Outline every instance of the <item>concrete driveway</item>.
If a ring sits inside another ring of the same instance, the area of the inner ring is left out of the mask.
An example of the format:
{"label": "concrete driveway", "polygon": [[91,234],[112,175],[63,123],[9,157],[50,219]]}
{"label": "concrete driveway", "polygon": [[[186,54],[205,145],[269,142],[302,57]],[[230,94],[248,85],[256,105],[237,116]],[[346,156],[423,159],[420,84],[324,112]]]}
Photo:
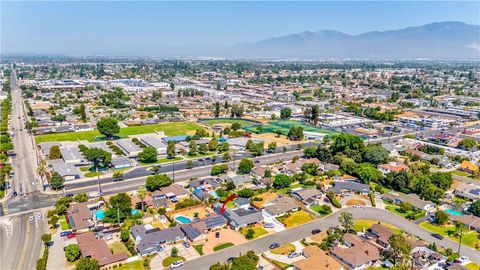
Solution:
{"label": "concrete driveway", "polygon": [[272,230],[276,232],[280,232],[286,230],[285,226],[280,222],[273,216],[269,214],[264,210],[262,210],[263,219],[265,223],[272,223],[274,226],[274,228],[268,230]]}

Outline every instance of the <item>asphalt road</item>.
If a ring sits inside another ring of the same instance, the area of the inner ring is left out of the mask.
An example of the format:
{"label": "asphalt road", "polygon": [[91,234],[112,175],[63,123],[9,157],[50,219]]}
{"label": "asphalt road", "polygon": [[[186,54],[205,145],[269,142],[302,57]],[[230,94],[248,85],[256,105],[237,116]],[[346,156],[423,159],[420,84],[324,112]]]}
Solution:
{"label": "asphalt road", "polygon": [[[414,235],[430,243],[434,242],[439,246],[450,248],[456,251],[459,244],[447,239],[441,240],[432,237],[431,233],[397,215],[385,210],[369,207],[363,208],[345,208],[325,218],[315,220],[309,223],[248,242],[247,243],[223,250],[209,255],[205,255],[193,260],[186,262],[181,270],[191,270],[206,269],[211,265],[217,262],[226,262],[228,258],[238,256],[252,250],[258,254],[262,253],[267,250],[270,243],[277,243],[281,245],[302,239],[311,235],[311,231],[317,228],[323,230],[339,225],[338,217],[341,212],[348,212],[352,213],[355,219],[369,219],[387,223],[402,229],[407,233]],[[474,250],[463,245],[461,251],[461,255],[469,257],[473,262],[480,263],[480,252]]]}
{"label": "asphalt road", "polygon": [[[24,125],[26,117],[21,90],[18,88],[15,70],[12,70],[12,105],[11,126],[13,133],[12,142],[14,146],[14,150],[16,154],[12,161],[12,170],[14,173],[9,194],[12,195],[14,189],[19,195],[9,200],[9,204],[14,203],[19,203],[25,205],[29,208],[34,209],[41,208],[44,202],[42,199],[45,195],[40,193],[39,189],[40,187],[36,177],[36,164],[33,137],[25,130]],[[1,241],[1,261],[2,269],[35,269],[36,265],[36,260],[39,258],[42,245],[40,238],[47,228],[44,219],[36,220],[31,223],[28,215],[20,215],[13,218],[3,225]],[[7,231],[10,225],[12,230]]]}

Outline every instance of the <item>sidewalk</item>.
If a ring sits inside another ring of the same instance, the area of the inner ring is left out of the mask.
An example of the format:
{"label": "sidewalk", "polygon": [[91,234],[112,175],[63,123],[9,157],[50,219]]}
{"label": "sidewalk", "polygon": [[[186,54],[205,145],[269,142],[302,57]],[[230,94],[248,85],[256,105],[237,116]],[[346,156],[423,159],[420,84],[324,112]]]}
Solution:
{"label": "sidewalk", "polygon": [[49,250],[49,254],[47,262],[47,269],[56,269],[61,270],[66,268],[66,259],[64,255],[64,251],[63,249],[65,245],[64,241],[58,232],[52,234],[52,242],[53,242],[52,246],[50,246]]}

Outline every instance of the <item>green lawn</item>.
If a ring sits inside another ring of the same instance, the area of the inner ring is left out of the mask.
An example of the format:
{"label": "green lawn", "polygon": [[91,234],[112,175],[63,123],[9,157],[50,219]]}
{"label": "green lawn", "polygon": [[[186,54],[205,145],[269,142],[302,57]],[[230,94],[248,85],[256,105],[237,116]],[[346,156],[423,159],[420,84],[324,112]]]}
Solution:
{"label": "green lawn", "polygon": [[[385,209],[396,214],[401,216],[404,218],[408,219],[407,216],[410,213],[414,211],[408,211],[406,212],[402,210],[399,206],[385,202]],[[415,213],[415,219],[417,219],[424,216],[426,212],[422,211],[421,212]]]}
{"label": "green lawn", "polygon": [[[378,221],[370,220],[364,220],[358,219],[360,220],[355,220],[354,223],[353,230],[355,230],[357,232],[362,232],[366,231],[373,225],[378,223]],[[401,230],[398,228],[389,224],[384,223],[380,223],[383,225],[389,228],[396,233],[401,233]]]}
{"label": "green lawn", "polygon": [[457,170],[454,170],[450,172],[452,173],[452,174],[464,177],[469,177],[472,175],[466,172]]}
{"label": "green lawn", "polygon": [[[272,133],[280,129],[283,135],[287,135],[291,126],[302,126],[305,132],[306,131],[324,133],[328,135],[333,135],[338,134],[338,132],[326,129],[319,128],[300,121],[288,120],[276,120],[274,121],[270,121],[266,124],[262,125],[262,133]],[[246,128],[246,130],[254,133],[258,133],[256,126],[250,126],[252,127]]]}
{"label": "green lawn", "polygon": [[288,215],[276,218],[282,223],[288,228],[289,228],[301,225],[310,221],[314,219],[314,217],[310,214],[302,210],[301,210]]}
{"label": "green lawn", "polygon": [[472,262],[464,266],[467,270],[480,270],[480,266],[475,263]]}
{"label": "green lawn", "polygon": [[300,184],[295,184],[293,185],[292,185],[286,188],[278,189],[277,192],[281,194],[287,194],[289,190],[294,189],[292,188],[297,188],[303,186]]}
{"label": "green lawn", "polygon": [[124,264],[116,269],[120,270],[141,270],[145,269],[143,264],[143,260],[137,260],[129,263]]}
{"label": "green lawn", "polygon": [[198,255],[202,255],[204,254],[203,251],[203,244],[199,244],[201,245],[194,245],[195,250],[200,254]]}
{"label": "green lawn", "polygon": [[295,245],[289,243],[287,244],[282,245],[277,248],[271,250],[270,252],[274,254],[281,255],[285,255],[295,251],[296,250]]}
{"label": "green lawn", "polygon": [[331,213],[332,213],[331,207],[330,210],[326,210],[329,208],[325,208],[325,210],[322,205],[314,204],[310,206],[310,209],[320,214],[322,217],[327,215]]}
{"label": "green lawn", "polygon": [[62,216],[59,216],[59,223],[62,230],[66,230],[71,229],[70,225],[67,223],[66,218],[64,215],[60,215]]}
{"label": "green lawn", "polygon": [[246,119],[239,119],[223,118],[219,118],[217,119],[199,119],[199,121],[205,124],[210,125],[223,124],[227,124],[240,123],[242,127],[243,127],[258,123],[258,122]]}
{"label": "green lawn", "polygon": [[91,167],[89,166],[83,166],[85,167],[80,167],[80,171],[85,172],[89,171]]}
{"label": "green lawn", "polygon": [[253,238],[247,240],[252,240],[257,238],[268,233],[265,229],[259,226],[254,226],[256,227],[249,227],[243,228],[241,229],[241,233],[245,236],[246,236],[249,229],[252,229],[254,232]]}
{"label": "green lawn", "polygon": [[172,263],[180,260],[185,261],[185,258],[179,256],[175,257],[174,257],[168,256],[170,257],[165,258],[162,263],[164,267],[170,266]]}
{"label": "green lawn", "polygon": [[214,251],[218,251],[224,249],[234,246],[234,244],[229,242],[227,243],[221,244],[214,247],[213,249]]}
{"label": "green lawn", "polygon": [[105,174],[102,172],[87,172],[89,173],[85,173],[84,176],[88,178],[90,177],[94,177],[100,175],[100,176]]}
{"label": "green lawn", "polygon": [[[125,127],[120,129],[119,137],[124,138],[133,135],[139,134],[152,133],[158,131],[164,131],[166,136],[172,136],[183,135],[201,128],[202,127],[193,122],[172,122],[170,123],[165,123],[146,125]],[[60,133],[44,134],[36,136],[35,137],[37,143],[55,141],[74,141],[81,140],[94,141],[96,137],[100,138],[104,137],[96,129],[91,131],[74,132]]]}
{"label": "green lawn", "polygon": [[157,161],[152,163],[148,163],[140,162],[141,165],[147,165],[158,164],[170,162],[182,160],[184,159],[180,156],[177,156],[173,158],[167,158],[157,159]]}
{"label": "green lawn", "polygon": [[128,257],[131,257],[132,255],[122,241],[118,241],[109,245],[109,247],[113,254],[126,253]]}
{"label": "green lawn", "polygon": [[[458,242],[458,238],[454,235],[455,231],[455,227],[454,225],[450,225],[438,226],[434,224],[429,223],[428,221],[425,221],[419,224],[419,225],[425,229],[433,233],[437,233],[445,237],[447,237],[454,241]],[[478,238],[479,233],[478,233],[474,231],[467,231],[469,232],[464,232],[462,238],[462,244],[474,248],[480,247],[480,243],[479,245],[480,240]]]}

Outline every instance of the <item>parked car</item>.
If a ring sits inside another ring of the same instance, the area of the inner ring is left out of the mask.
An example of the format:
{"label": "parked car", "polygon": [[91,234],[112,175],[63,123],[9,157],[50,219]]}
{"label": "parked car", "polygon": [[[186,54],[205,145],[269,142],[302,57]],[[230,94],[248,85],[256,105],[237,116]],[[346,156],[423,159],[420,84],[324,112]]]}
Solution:
{"label": "parked car", "polygon": [[232,263],[233,261],[236,257],[229,257],[227,260],[228,263]]}
{"label": "parked car", "polygon": [[269,249],[274,249],[279,247],[280,245],[277,243],[272,243],[269,245]]}
{"label": "parked car", "polygon": [[185,241],[182,243],[185,248],[189,248],[190,246],[190,244],[186,241]]}
{"label": "parked car", "polygon": [[178,268],[184,265],[183,261],[179,260],[179,261],[174,262],[170,265],[170,269],[173,269]]}
{"label": "parked car", "polygon": [[113,239],[113,238],[112,234],[106,234],[104,237],[104,239],[108,241],[109,240]]}
{"label": "parked car", "polygon": [[301,255],[299,254],[301,253],[294,252],[290,252],[292,253],[289,253],[287,257],[290,258],[295,258]]}
{"label": "parked car", "polygon": [[33,222],[34,220],[34,216],[32,215],[30,216],[29,217],[29,222]]}
{"label": "parked car", "polygon": [[431,234],[431,236],[437,239],[442,240],[445,238],[441,235],[436,233],[432,233],[434,234]]}
{"label": "parked car", "polygon": [[216,232],[215,234],[215,238],[219,238],[220,236],[220,232]]}
{"label": "parked car", "polygon": [[60,236],[62,237],[67,236],[73,233],[71,232],[73,231],[62,231],[64,232],[60,232]]}
{"label": "parked car", "polygon": [[317,234],[321,232],[321,229],[314,229],[310,232],[313,234]]}
{"label": "parked car", "polygon": [[360,208],[363,207],[359,204],[356,204],[352,207],[356,208]]}
{"label": "parked car", "polygon": [[265,228],[274,228],[274,224],[272,223],[266,223],[262,226]]}
{"label": "parked car", "polygon": [[68,239],[75,238],[76,236],[76,234],[74,233],[72,233],[68,235],[67,236]]}
{"label": "parked car", "polygon": [[40,213],[36,213],[38,214],[36,216],[37,220],[41,220],[43,217],[44,216]]}

